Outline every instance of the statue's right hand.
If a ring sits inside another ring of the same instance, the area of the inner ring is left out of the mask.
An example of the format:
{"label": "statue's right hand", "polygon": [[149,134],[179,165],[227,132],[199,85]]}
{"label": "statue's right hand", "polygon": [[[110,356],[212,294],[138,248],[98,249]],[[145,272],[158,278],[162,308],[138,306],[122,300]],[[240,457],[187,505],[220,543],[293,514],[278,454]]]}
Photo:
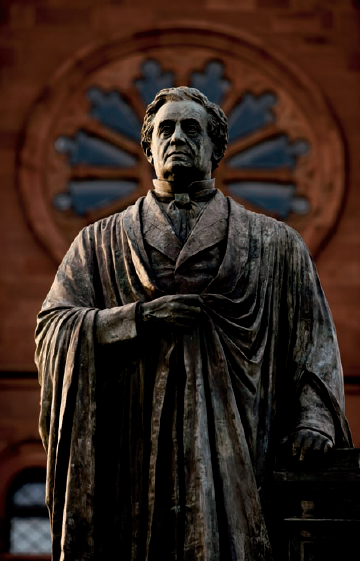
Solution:
{"label": "statue's right hand", "polygon": [[160,322],[175,326],[186,328],[190,327],[194,323],[199,321],[203,302],[199,295],[171,295],[158,298],[152,301],[140,304],[142,322],[151,324],[153,322]]}

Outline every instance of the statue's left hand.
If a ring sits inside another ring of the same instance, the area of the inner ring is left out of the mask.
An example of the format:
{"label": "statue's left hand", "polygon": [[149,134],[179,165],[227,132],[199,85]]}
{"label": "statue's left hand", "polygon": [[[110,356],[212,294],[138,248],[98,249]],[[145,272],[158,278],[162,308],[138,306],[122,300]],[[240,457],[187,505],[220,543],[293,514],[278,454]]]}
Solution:
{"label": "statue's left hand", "polygon": [[304,428],[296,431],[290,436],[288,441],[291,446],[291,453],[293,458],[299,461],[303,461],[305,458],[319,456],[326,453],[333,448],[333,443],[331,439],[325,435],[315,430]]}

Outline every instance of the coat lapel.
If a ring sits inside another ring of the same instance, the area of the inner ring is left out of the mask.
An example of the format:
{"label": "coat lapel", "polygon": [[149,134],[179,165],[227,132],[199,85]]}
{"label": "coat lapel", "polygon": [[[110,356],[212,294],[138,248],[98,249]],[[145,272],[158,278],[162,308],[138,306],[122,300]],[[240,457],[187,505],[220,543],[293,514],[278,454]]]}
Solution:
{"label": "coat lapel", "polygon": [[[254,215],[246,210],[240,205],[236,203],[231,199],[228,199],[229,203],[228,232],[227,245],[224,258],[219,268],[218,273],[209,284],[205,291],[219,293],[225,295],[232,291],[238,284],[247,269],[247,265],[249,258],[249,239],[251,227],[251,222],[250,218]],[[255,235],[255,237],[259,237],[259,234]]]}
{"label": "coat lapel", "polygon": [[[142,207],[145,199],[142,197],[133,205],[127,208],[124,212],[120,214],[121,218],[119,233],[119,245],[126,261],[127,257],[127,248],[129,247],[132,262],[135,268],[138,279],[140,279],[142,287],[145,289],[149,297],[153,299],[157,289],[154,276],[144,244],[141,223]],[[118,251],[119,255],[122,252]]]}
{"label": "coat lapel", "polygon": [[146,242],[169,258],[175,263],[182,248],[182,244],[176,235],[172,227],[170,222],[156,200],[152,191],[149,191],[144,201],[142,212],[143,228],[143,235]]}
{"label": "coat lapel", "polygon": [[226,252],[217,274],[206,289],[208,293],[212,291],[225,294],[231,291],[244,273],[248,259],[249,247],[249,233],[252,213],[246,212],[244,208],[234,202],[224,197],[219,190],[200,216],[183,248],[151,191],[145,198],[140,198],[134,206],[129,207],[123,214],[123,224],[131,251],[132,259],[136,267],[137,273],[150,298],[154,298],[154,292],[163,293],[156,285],[155,279],[144,244],[144,239],[154,247],[170,258],[178,268],[195,254],[217,243],[226,237],[228,240]]}
{"label": "coat lapel", "polygon": [[227,234],[229,210],[227,200],[219,190],[204,209],[180,252],[176,264],[176,270],[190,258],[201,251],[214,245],[223,239]]}

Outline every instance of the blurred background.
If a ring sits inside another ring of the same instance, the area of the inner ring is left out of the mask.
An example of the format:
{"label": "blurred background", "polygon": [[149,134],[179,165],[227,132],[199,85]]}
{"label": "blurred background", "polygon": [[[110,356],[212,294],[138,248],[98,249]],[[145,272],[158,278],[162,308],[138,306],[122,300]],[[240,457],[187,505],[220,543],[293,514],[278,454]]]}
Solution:
{"label": "blurred background", "polygon": [[49,559],[50,538],[44,499],[46,459],[37,430],[40,389],[33,360],[35,319],[63,256],[78,231],[88,223],[125,208],[151,187],[152,172],[139,147],[140,130],[145,108],[160,88],[181,85],[195,86],[223,107],[229,118],[230,131],[227,155],[216,173],[217,186],[246,207],[285,221],[301,233],[312,253],[336,324],[344,369],[346,410],[356,447],[360,447],[360,106],[360,2],[356,0],[202,0],[173,3],[161,0],[1,0],[0,9],[0,200],[2,249],[0,257],[0,559]]}

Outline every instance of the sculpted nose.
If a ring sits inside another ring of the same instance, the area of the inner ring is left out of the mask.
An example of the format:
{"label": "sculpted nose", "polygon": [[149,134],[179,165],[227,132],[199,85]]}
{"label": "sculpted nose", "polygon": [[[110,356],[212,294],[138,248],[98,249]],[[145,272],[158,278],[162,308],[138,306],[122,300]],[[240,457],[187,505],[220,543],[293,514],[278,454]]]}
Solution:
{"label": "sculpted nose", "polygon": [[180,144],[185,142],[184,135],[180,125],[181,124],[177,124],[171,137],[171,144]]}

